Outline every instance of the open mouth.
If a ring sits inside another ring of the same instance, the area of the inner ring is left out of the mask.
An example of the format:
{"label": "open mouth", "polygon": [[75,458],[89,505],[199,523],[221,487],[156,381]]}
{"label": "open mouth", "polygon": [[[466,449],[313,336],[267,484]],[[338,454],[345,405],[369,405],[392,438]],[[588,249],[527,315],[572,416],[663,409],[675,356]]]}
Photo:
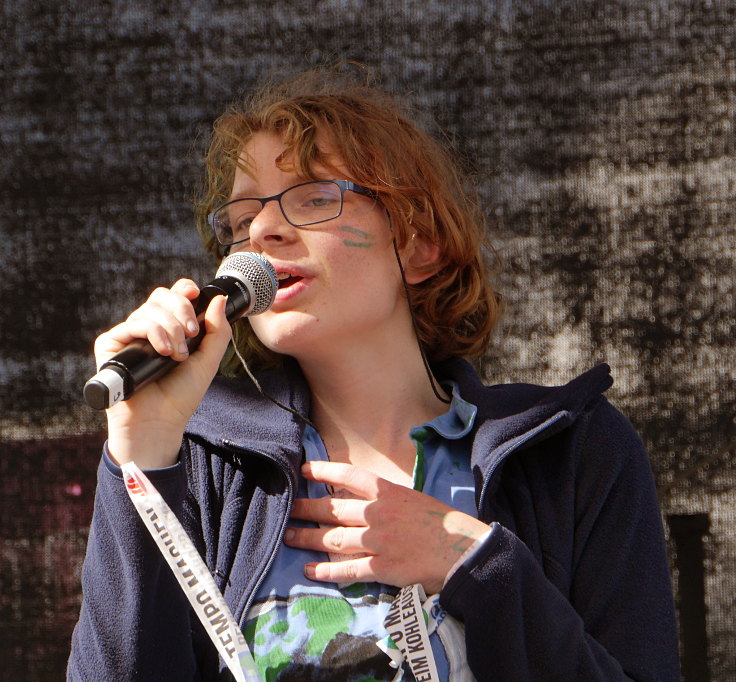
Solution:
{"label": "open mouth", "polygon": [[303,279],[301,276],[292,275],[288,273],[282,272],[277,275],[278,279],[279,289],[287,288],[291,286],[297,282]]}

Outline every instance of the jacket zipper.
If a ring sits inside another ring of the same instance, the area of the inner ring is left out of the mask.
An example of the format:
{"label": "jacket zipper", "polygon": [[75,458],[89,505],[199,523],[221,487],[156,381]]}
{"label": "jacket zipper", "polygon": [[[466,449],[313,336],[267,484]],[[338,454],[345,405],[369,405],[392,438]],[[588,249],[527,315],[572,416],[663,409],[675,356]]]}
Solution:
{"label": "jacket zipper", "polygon": [[271,567],[275,559],[278,548],[283,538],[293,504],[294,492],[292,483],[286,468],[272,457],[266,453],[260,451],[247,449],[237,445],[230,440],[224,439],[223,445],[234,451],[241,452],[261,457],[274,464],[282,474],[286,480],[288,497],[287,498],[287,513],[283,518],[275,542],[272,547],[268,561],[264,569],[261,573],[248,598],[243,611],[239,620],[239,626],[242,630],[245,624],[245,620],[260,586]]}
{"label": "jacket zipper", "polygon": [[508,447],[496,460],[489,470],[484,480],[478,505],[478,510],[479,516],[484,505],[485,498],[491,479],[499,467],[505,460],[511,454],[525,445],[528,441],[547,429],[568,415],[566,412],[559,412],[554,415],[525,434],[521,440]]}

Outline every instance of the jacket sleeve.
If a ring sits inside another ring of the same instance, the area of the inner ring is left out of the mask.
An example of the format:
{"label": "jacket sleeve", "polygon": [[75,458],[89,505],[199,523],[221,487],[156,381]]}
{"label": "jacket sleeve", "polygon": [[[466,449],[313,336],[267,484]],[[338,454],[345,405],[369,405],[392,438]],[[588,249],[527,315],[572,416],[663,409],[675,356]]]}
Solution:
{"label": "jacket sleeve", "polygon": [[[633,680],[679,681],[677,637],[673,601],[660,513],[652,474],[644,448],[629,422],[604,400],[585,418],[582,433],[575,438],[570,466],[572,473],[568,519],[540,518],[537,523],[546,525],[546,533],[568,534],[556,544],[567,553],[567,557],[538,557],[513,531],[495,522],[486,543],[450,579],[441,593],[441,602],[450,613],[465,623],[468,662],[478,680]],[[538,506],[537,515],[557,507],[532,498],[527,503]],[[552,565],[567,578],[553,582],[548,574]]]}
{"label": "jacket sleeve", "polygon": [[[197,677],[189,604],[171,571],[138,515],[127,494],[120,470],[104,452],[98,471],[98,484],[85,561],[82,570],[83,596],[80,617],[73,634],[66,679],[76,681],[125,680],[191,680]],[[186,495],[186,476],[182,464],[146,473],[176,514],[181,515]]]}

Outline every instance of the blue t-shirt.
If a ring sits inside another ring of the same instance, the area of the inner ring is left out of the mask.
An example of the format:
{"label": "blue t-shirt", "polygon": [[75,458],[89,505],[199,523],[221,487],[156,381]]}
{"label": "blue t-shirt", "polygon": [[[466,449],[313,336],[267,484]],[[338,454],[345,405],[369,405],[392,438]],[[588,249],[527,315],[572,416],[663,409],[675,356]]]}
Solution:
{"label": "blue t-shirt", "polygon": [[[386,650],[396,650],[383,624],[394,597],[398,591],[397,587],[376,583],[356,583],[348,585],[313,582],[304,577],[305,563],[329,561],[326,553],[292,548],[282,544],[270,570],[261,583],[247,618],[244,632],[263,680],[318,680],[346,682],[368,682],[374,680],[413,680],[408,669],[400,676]],[[468,436],[475,418],[476,408],[458,396],[456,385],[448,385],[452,390],[452,401],[446,413],[409,431],[417,451],[414,474],[414,487],[467,514],[477,517],[473,477],[471,472]],[[457,634],[441,637],[439,628],[429,636],[441,680],[451,681],[451,673],[465,662],[464,644]],[[316,431],[307,426],[304,437],[306,461],[328,460],[324,444]],[[300,478],[299,497],[319,498],[330,495],[326,485]],[[446,619],[438,603],[433,610],[436,624]],[[291,525],[312,525],[293,519]],[[445,652],[448,642],[452,652]]]}

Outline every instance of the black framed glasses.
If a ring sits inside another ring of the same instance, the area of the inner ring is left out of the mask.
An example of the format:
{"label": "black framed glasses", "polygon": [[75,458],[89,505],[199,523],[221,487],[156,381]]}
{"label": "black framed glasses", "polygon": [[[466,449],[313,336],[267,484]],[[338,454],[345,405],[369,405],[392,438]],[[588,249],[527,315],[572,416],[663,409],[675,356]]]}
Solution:
{"label": "black framed glasses", "polygon": [[242,198],[229,201],[213,211],[208,216],[208,221],[220,245],[227,246],[248,241],[250,237],[250,227],[253,220],[268,202],[277,200],[284,218],[294,227],[305,227],[331,220],[340,216],[344,205],[345,192],[350,191],[376,200],[377,196],[374,191],[348,180],[319,180],[301,183],[288,188],[279,194],[263,198]]}

